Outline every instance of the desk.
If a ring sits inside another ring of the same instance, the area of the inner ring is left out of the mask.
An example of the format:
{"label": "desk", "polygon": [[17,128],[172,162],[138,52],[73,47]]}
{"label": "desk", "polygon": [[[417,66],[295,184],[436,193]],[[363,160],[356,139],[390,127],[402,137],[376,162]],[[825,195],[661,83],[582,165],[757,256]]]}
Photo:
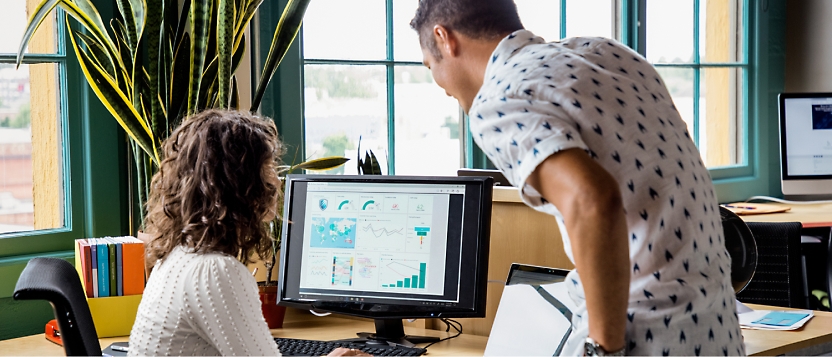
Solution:
{"label": "desk", "polygon": [[[328,340],[354,338],[356,332],[367,331],[374,331],[374,324],[369,320],[357,320],[335,317],[322,317],[303,321],[288,322],[284,324],[284,328],[271,330],[274,337]],[[42,334],[0,341],[0,355],[35,356],[64,356],[64,351],[62,347],[46,340]],[[436,356],[467,356],[482,355],[486,345],[487,337],[463,334],[451,340],[438,343],[429,348],[430,354]],[[443,331],[429,330],[410,327],[405,327],[406,333],[414,335],[425,335],[445,337],[452,335]],[[99,341],[102,349],[114,342],[127,341],[127,337],[118,337],[116,338],[104,338]]]}
{"label": "desk", "polygon": [[[749,355],[808,355],[832,350],[832,313],[816,311],[814,316],[802,329],[795,331],[742,330],[746,346],[746,350]],[[274,337],[316,339],[324,340],[352,338],[357,331],[371,331],[375,326],[369,321],[348,319],[336,317],[324,317],[301,321],[287,322],[282,329],[271,330]],[[19,338],[0,341],[0,355],[25,355],[60,356],[64,353],[63,348],[46,340],[41,334]],[[468,356],[483,355],[488,337],[464,334],[454,339],[438,343],[429,348],[429,356]],[[448,333],[405,326],[406,333],[417,335],[427,335],[443,337],[449,336]],[[113,342],[126,341],[126,337],[106,338],[100,340],[102,349]],[[755,305],[748,305],[755,309],[770,309],[771,307]]]}
{"label": "desk", "polygon": [[822,204],[814,204],[798,205],[772,203],[770,204],[781,206],[788,206],[792,208],[787,212],[767,214],[751,215],[746,215],[740,216],[744,221],[751,222],[801,222],[804,228],[829,227],[832,226],[832,203]]}

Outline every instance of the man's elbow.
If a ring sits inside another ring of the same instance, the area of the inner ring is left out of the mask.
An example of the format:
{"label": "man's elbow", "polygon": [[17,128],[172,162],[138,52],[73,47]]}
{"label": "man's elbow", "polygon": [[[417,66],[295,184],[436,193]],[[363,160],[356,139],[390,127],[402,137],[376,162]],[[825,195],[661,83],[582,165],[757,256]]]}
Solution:
{"label": "man's elbow", "polygon": [[611,218],[620,215],[624,215],[623,201],[620,191],[614,183],[609,185],[590,187],[583,190],[583,194],[578,195],[572,200],[571,209],[573,216],[578,219],[591,218]]}

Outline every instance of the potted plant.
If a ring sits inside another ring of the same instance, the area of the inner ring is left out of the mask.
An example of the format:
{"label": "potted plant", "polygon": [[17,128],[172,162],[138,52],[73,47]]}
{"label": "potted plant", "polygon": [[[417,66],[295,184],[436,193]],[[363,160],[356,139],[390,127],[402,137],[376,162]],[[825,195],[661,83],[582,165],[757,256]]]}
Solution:
{"label": "potted plant", "polygon": [[[273,270],[276,265],[278,253],[281,244],[283,207],[282,205],[278,207],[278,217],[269,223],[269,228],[272,239],[272,248],[270,254],[264,257],[260,257],[264,264],[265,268],[265,281],[258,283],[262,311],[265,319],[270,329],[281,328],[286,311],[285,307],[277,306],[277,282],[273,278]],[[328,170],[339,167],[348,161],[349,159],[341,157],[327,157],[323,158],[310,160],[296,165],[282,165],[277,168],[279,173],[282,185],[285,181],[285,175],[299,170],[320,171]]]}
{"label": "potted plant", "polygon": [[[59,7],[67,13],[66,24],[70,30],[69,43],[77,58],[85,78],[95,94],[127,134],[135,172],[135,182],[131,182],[131,192],[137,199],[140,208],[133,220],[138,221],[139,230],[143,229],[151,178],[158,170],[162,157],[161,144],[186,116],[210,108],[240,109],[240,93],[235,72],[246,50],[247,43],[245,33],[263,0],[185,0],[180,8],[180,0],[117,0],[118,10],[116,17],[105,22],[91,0],[42,0],[32,15],[20,44],[16,60],[19,66],[32,35],[52,11]],[[250,111],[257,112],[269,82],[298,32],[305,12],[310,0],[289,0],[275,29],[270,48],[256,88],[252,95]],[[295,165],[290,169],[323,169],[340,166],[349,159],[343,158],[324,158]],[[259,258],[273,266],[279,241],[275,241],[271,256]],[[71,28],[70,18],[74,19],[84,31]],[[267,286],[271,285],[271,269],[267,269]],[[279,239],[279,231],[272,230],[274,238]]]}
{"label": "potted plant", "polygon": [[[141,208],[138,213],[139,228],[143,227],[150,180],[161,162],[161,144],[186,116],[208,108],[240,109],[240,97],[235,72],[246,50],[245,33],[263,0],[186,0],[180,8],[178,0],[117,0],[118,14],[106,24],[91,0],[42,0],[32,15],[20,44],[16,60],[19,66],[30,39],[44,19],[58,6],[67,13],[67,26],[71,28],[69,19],[73,18],[85,31],[71,29],[69,44],[77,57],[84,76],[96,95],[125,131],[129,139],[137,179],[133,189]],[[250,111],[257,112],[269,82],[298,32],[305,12],[310,0],[289,0],[276,27],[269,52],[256,89],[252,94]]]}

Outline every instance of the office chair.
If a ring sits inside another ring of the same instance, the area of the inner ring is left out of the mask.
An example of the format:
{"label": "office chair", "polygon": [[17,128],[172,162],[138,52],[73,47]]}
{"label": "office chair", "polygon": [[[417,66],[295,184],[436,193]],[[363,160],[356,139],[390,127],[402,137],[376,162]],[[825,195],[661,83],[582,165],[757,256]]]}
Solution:
{"label": "office chair", "polygon": [[808,308],[806,300],[808,294],[805,290],[804,272],[801,253],[801,234],[802,224],[798,222],[781,222],[775,223],[747,222],[748,227],[752,233],[758,249],[758,263],[753,277],[746,288],[737,294],[737,298],[742,302],[796,308]]}
{"label": "office chair", "polygon": [[754,236],[749,228],[739,216],[726,208],[721,206],[719,207],[724,234],[724,241],[725,247],[732,259],[731,274],[732,285],[734,290],[737,294],[745,288],[753,278],[758,262],[758,254],[757,247]]}
{"label": "office chair", "polygon": [[62,259],[52,258],[33,258],[28,263],[18,279],[13,295],[14,300],[47,300],[51,304],[60,329],[61,338],[66,355],[70,356],[83,355],[87,356],[94,355],[101,356],[102,352],[94,324],[79,277],[74,267],[68,262]]}

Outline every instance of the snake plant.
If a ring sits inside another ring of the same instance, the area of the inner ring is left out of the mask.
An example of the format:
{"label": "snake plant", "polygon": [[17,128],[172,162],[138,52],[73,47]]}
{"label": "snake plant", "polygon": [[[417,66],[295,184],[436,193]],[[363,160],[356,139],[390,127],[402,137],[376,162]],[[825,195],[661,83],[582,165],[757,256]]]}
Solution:
{"label": "snake plant", "polygon": [[[17,64],[21,63],[26,48],[34,33],[53,10],[60,8],[67,13],[66,24],[70,28],[70,19],[74,19],[82,28],[70,32],[70,45],[91,88],[129,137],[138,178],[135,192],[142,207],[146,201],[152,176],[161,161],[161,144],[186,116],[208,108],[225,108],[240,109],[239,90],[235,72],[246,50],[246,31],[263,0],[185,0],[180,7],[178,0],[115,0],[119,11],[115,18],[105,23],[92,0],[43,0],[31,15],[17,54]],[[250,111],[257,111],[269,82],[298,32],[305,12],[310,0],[289,0],[276,27],[258,85],[252,96]],[[319,170],[340,166],[347,158],[326,158],[310,161],[300,168]],[[139,213],[139,224],[143,225],[145,211]]]}

